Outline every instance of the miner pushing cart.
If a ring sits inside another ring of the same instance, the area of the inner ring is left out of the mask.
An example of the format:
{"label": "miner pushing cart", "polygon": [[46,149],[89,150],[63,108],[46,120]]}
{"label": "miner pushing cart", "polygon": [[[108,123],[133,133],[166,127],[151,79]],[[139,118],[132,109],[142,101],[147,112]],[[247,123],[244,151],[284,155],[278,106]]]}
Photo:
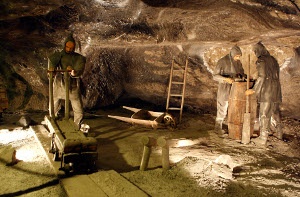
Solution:
{"label": "miner pushing cart", "polygon": [[[50,152],[53,153],[53,161],[61,161],[60,169],[67,173],[74,171],[83,170],[93,171],[96,170],[96,163],[98,158],[97,147],[97,142],[95,138],[91,137],[87,137],[77,126],[74,122],[69,116],[69,78],[70,78],[68,70],[48,70],[49,76],[49,109],[50,115],[45,117],[47,124],[52,136]],[[63,73],[65,84],[65,91],[66,95],[65,102],[65,116],[60,120],[55,116],[54,112],[53,89],[53,79],[54,73],[59,73]]]}

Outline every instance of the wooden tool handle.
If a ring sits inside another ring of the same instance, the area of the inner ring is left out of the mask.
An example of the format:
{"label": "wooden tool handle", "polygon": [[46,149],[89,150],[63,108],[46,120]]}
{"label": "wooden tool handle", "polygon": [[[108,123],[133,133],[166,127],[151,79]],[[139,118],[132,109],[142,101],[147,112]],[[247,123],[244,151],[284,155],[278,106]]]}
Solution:
{"label": "wooden tool handle", "polygon": [[[250,53],[248,56],[247,72],[247,90],[249,90],[250,86]],[[246,113],[249,113],[250,111],[249,97],[251,96],[247,95],[246,98]]]}
{"label": "wooden tool handle", "polygon": [[250,86],[250,55],[249,53],[248,58],[247,73],[247,90],[249,90]]}
{"label": "wooden tool handle", "polygon": [[71,70],[47,70],[48,73],[53,72],[71,72]]}

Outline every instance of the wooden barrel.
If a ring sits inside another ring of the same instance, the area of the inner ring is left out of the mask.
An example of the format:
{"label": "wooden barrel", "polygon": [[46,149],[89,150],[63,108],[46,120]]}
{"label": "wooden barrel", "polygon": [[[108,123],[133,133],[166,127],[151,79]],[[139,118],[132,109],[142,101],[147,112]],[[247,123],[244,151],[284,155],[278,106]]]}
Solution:
{"label": "wooden barrel", "polygon": [[[243,127],[244,114],[246,111],[246,97],[245,92],[247,89],[247,83],[245,82],[233,82],[229,98],[228,115],[228,128],[229,138],[231,138],[237,140],[241,140],[242,133]],[[257,103],[255,94],[249,96],[249,102],[251,117],[250,136],[252,136],[254,131],[254,126],[256,118],[257,108]],[[250,81],[250,86],[251,88],[252,84]]]}

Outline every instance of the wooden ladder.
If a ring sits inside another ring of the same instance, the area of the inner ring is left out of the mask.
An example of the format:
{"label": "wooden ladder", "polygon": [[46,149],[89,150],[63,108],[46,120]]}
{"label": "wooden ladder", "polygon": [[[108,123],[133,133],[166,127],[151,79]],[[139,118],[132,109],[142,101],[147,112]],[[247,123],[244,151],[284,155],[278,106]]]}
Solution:
{"label": "wooden ladder", "polygon": [[[173,58],[172,62],[170,74],[169,84],[168,91],[166,106],[166,112],[170,111],[171,110],[176,110],[180,111],[179,122],[181,124],[182,116],[184,101],[185,91],[186,83],[187,69],[188,63],[188,59],[186,59],[186,62],[184,67],[180,66],[180,65],[175,63]],[[180,107],[170,107],[170,99],[173,98],[175,99],[173,100],[179,99],[181,104],[180,103]],[[175,67],[176,65],[176,69]]]}

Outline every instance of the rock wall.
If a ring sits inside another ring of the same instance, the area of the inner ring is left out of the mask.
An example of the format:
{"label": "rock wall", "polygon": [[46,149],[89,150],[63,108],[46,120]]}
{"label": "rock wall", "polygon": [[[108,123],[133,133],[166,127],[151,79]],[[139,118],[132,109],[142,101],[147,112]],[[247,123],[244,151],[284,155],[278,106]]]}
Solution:
{"label": "rock wall", "polygon": [[[74,32],[74,37],[78,41],[76,50],[87,57],[86,70],[82,79],[84,108],[89,109],[95,109],[114,104],[125,95],[133,97],[161,106],[165,106],[167,94],[169,77],[172,60],[181,65],[188,61],[187,85],[186,90],[185,109],[208,113],[215,113],[217,84],[212,78],[212,72],[219,58],[226,54],[234,44],[238,44],[242,49],[243,53],[242,62],[244,66],[248,65],[248,55],[250,55],[251,75],[255,77],[255,58],[250,46],[261,40],[279,62],[281,67],[281,79],[283,90],[282,114],[299,118],[300,112],[297,107],[299,103],[295,89],[299,88],[299,62],[299,28],[300,20],[298,3],[294,1],[269,1],[265,3],[259,0],[239,1],[224,0],[220,1],[197,1],[193,0],[183,1],[176,0],[166,1],[115,0],[105,1],[99,0],[91,1],[75,0],[67,2],[56,0],[45,2],[37,0],[33,3],[23,0],[0,4],[3,9],[0,13],[0,47],[1,77],[6,85],[10,100],[10,111],[25,110],[47,110],[48,100],[47,57],[56,50],[61,50],[64,39],[70,32]],[[173,102],[174,106],[178,104],[178,100]]]}

